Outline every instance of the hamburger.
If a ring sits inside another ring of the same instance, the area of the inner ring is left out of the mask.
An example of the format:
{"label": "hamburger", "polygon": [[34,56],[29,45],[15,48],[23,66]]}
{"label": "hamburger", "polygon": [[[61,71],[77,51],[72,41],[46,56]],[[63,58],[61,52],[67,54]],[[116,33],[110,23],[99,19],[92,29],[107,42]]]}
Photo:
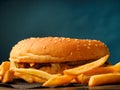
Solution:
{"label": "hamburger", "polygon": [[98,40],[84,39],[69,38],[59,37],[32,37],[20,41],[14,46],[13,47],[10,53],[10,57],[9,58],[11,63],[11,67],[14,68],[33,68],[39,70],[41,70],[47,72],[51,74],[63,73],[63,70],[72,68],[88,63],[96,60],[110,53],[106,45],[102,42]]}

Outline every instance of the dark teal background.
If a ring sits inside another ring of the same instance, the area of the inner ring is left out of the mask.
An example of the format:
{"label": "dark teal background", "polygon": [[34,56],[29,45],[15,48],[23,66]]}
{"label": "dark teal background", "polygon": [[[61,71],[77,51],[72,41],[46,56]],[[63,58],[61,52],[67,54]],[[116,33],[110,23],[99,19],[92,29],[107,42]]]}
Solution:
{"label": "dark teal background", "polygon": [[17,43],[19,41],[25,38],[33,37],[54,36],[59,36],[68,37],[79,38],[98,39],[106,43],[110,50],[111,54],[110,58],[108,59],[113,63],[117,63],[120,59],[120,1],[118,0],[2,0],[4,1],[0,1],[0,59],[1,61],[6,60],[9,58],[9,53],[13,45]]}

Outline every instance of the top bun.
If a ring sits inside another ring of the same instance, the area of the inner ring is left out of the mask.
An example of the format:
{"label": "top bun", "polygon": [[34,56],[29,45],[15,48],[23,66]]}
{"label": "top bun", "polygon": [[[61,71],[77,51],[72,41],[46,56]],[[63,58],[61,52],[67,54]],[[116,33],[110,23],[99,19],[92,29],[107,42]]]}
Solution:
{"label": "top bun", "polygon": [[31,38],[25,39],[17,43],[12,49],[10,53],[10,57],[9,59],[14,62],[27,62],[46,63],[66,62],[71,61],[76,61],[91,60],[95,60],[100,58],[106,55],[107,54],[109,54],[109,51],[105,44],[100,41],[96,40],[80,39],[69,38],[59,37],[44,37],[42,38]]}

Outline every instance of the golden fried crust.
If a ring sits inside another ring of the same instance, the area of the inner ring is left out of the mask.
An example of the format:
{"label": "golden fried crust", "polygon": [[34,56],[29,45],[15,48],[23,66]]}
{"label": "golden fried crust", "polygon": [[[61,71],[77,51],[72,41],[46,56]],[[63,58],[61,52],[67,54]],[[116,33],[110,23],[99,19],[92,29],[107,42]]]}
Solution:
{"label": "golden fried crust", "polygon": [[104,43],[98,40],[79,39],[70,38],[58,37],[44,37],[42,38],[31,38],[25,39],[17,43],[12,49],[10,53],[10,57],[9,59],[16,62],[32,62],[43,63],[56,62],[60,63],[58,62],[76,61],[90,60],[94,60],[98,59],[107,54],[109,54],[109,50],[108,49]]}

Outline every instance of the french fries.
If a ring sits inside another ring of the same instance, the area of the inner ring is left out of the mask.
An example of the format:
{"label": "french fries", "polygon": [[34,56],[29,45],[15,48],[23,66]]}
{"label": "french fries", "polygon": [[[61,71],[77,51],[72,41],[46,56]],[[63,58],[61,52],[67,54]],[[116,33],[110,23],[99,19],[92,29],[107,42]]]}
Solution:
{"label": "french fries", "polygon": [[41,83],[45,83],[43,82],[48,81],[39,77],[35,76],[32,75],[33,81],[34,82],[43,84]]}
{"label": "french fries", "polygon": [[[63,85],[69,83],[74,79],[76,78],[76,75],[70,76],[72,75],[66,74],[65,75],[55,76],[47,80],[43,85],[44,86],[56,86]],[[96,62],[95,60],[94,62],[84,65],[83,66],[80,70],[76,69],[78,70],[74,70],[78,72],[81,70],[82,70],[84,71],[78,74],[80,74],[84,72],[89,71],[89,70],[90,69],[86,70],[87,67],[91,68],[90,67],[92,68],[90,70],[96,67],[102,66],[105,62],[109,56],[108,55],[100,59]],[[81,75],[79,76],[77,81],[78,81],[83,84],[84,83],[88,83],[90,76],[83,75],[85,76]],[[96,66],[96,63],[100,63],[98,64]],[[81,77],[81,82],[80,80]]]}
{"label": "french fries", "polygon": [[84,65],[73,68],[72,69],[64,70],[64,74],[71,75],[79,75],[83,73],[98,67],[104,64],[107,60],[109,56],[110,55],[107,55],[99,59],[98,60]]}
{"label": "french fries", "polygon": [[49,79],[55,75],[53,75],[43,71],[30,68],[28,69],[26,69],[22,68],[18,69],[17,68],[13,70],[15,70],[15,76],[20,78],[24,80],[29,83],[33,83],[34,82],[39,83],[43,83]]}
{"label": "french fries", "polygon": [[15,72],[14,76],[18,78],[20,78],[24,80],[29,83],[33,83],[34,82],[39,83],[43,83],[47,80],[41,78],[27,73]]}
{"label": "french fries", "polygon": [[[15,67],[13,62],[10,63],[9,61],[2,62],[2,64],[0,66],[0,81],[3,83],[12,82],[14,78],[14,77],[23,79],[24,80],[29,83],[34,83],[34,82],[42,84],[42,86],[48,87],[55,86],[61,86],[66,84],[73,83],[88,84],[88,86],[94,86],[106,84],[113,83],[120,83],[120,62],[116,63],[118,64],[107,66],[103,66],[104,64],[107,60],[109,56],[110,55],[107,55],[101,58],[96,61],[94,61],[90,63],[73,68],[64,70],[62,75],[60,74],[50,74],[44,71],[40,70],[38,70],[30,68],[19,68]],[[32,62],[31,65],[33,65]]]}
{"label": "french fries", "polygon": [[64,75],[56,75],[54,76],[44,83],[43,86],[58,86],[70,83],[75,77],[74,76]]}
{"label": "french fries", "polygon": [[76,81],[81,84],[88,84],[88,82],[91,76],[86,75],[82,74],[81,74],[76,77]]}
{"label": "french fries", "polygon": [[120,83],[120,73],[109,73],[107,74],[103,74],[91,76],[91,77],[88,84],[90,86],[95,86],[105,84],[116,83]]}
{"label": "french fries", "polygon": [[0,76],[0,81],[2,81],[2,76]]}
{"label": "french fries", "polygon": [[2,62],[0,69],[0,75],[4,75],[6,71],[8,71],[10,67],[10,62],[6,61]]}
{"label": "french fries", "polygon": [[31,75],[29,74],[23,73],[15,72],[14,76],[18,78],[20,78],[24,80],[29,83],[33,83],[33,79]]}
{"label": "french fries", "polygon": [[22,73],[26,73],[31,75],[39,77],[47,80],[53,76],[54,75],[52,75],[48,73],[43,71],[30,68],[26,69],[22,68],[18,69],[15,69],[15,71]]}
{"label": "french fries", "polygon": [[103,67],[99,67],[88,71],[83,73],[83,74],[91,76],[94,75],[100,74],[111,73],[120,72],[120,62],[116,64],[111,66]]}
{"label": "french fries", "polygon": [[0,81],[3,83],[12,82],[13,80],[14,75],[14,71],[10,70],[10,62],[9,61],[5,61],[1,63],[3,64],[0,65]]}
{"label": "french fries", "polygon": [[3,77],[2,83],[11,82],[13,81],[14,76],[14,72],[11,70],[7,70],[9,71],[6,71],[4,76]]}
{"label": "french fries", "polygon": [[[99,67],[88,71],[82,74],[78,75],[76,79],[79,83],[84,84],[85,84],[89,83],[89,79],[93,76],[96,75],[105,74],[103,76],[109,73],[120,73],[120,62],[112,66],[103,67]],[[101,77],[101,79],[102,79],[102,78]],[[97,79],[96,78],[96,80],[97,80]],[[94,82],[94,81],[93,80],[93,82]]]}

